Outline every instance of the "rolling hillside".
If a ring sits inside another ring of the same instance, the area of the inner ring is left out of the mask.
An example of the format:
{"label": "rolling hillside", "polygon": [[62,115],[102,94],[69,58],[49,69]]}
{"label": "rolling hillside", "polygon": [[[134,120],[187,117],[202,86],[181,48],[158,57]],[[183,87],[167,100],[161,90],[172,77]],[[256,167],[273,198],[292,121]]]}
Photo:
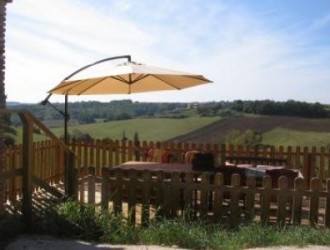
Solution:
{"label": "rolling hillside", "polygon": [[330,119],[310,119],[293,117],[267,116],[247,117],[241,116],[243,117],[234,117],[216,121],[208,125],[186,134],[173,138],[168,141],[191,142],[201,142],[218,143],[224,141],[226,134],[231,130],[235,129],[243,131],[250,129],[262,133],[263,137],[263,144],[282,145],[296,145],[307,146],[314,145],[321,146],[319,145],[327,146],[330,142]]}
{"label": "rolling hillside", "polygon": [[[143,118],[82,125],[69,126],[69,132],[73,133],[78,130],[82,133],[88,133],[93,138],[97,139],[110,138],[115,140],[120,139],[125,135],[129,140],[133,140],[135,133],[138,133],[140,140],[144,141],[165,141],[188,142],[206,142],[214,144],[224,143],[226,135],[232,130],[239,130],[243,132],[248,129],[262,133],[262,144],[280,146],[325,146],[330,149],[330,119],[310,119],[294,117],[266,116],[246,116],[226,118],[219,119],[219,117],[198,117],[196,116],[183,119]],[[50,129],[58,136],[63,135],[63,127]],[[21,143],[21,137],[22,133],[19,129],[16,142]],[[42,140],[46,138],[35,133],[35,140]]]}

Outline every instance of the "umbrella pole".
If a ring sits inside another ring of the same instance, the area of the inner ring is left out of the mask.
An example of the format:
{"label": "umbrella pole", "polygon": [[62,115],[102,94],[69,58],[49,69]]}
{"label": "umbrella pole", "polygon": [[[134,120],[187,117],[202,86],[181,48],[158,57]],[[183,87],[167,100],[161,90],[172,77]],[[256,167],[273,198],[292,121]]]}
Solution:
{"label": "umbrella pole", "polygon": [[68,123],[69,119],[68,108],[68,95],[65,95],[65,99],[64,116],[64,140],[66,145],[68,145]]}

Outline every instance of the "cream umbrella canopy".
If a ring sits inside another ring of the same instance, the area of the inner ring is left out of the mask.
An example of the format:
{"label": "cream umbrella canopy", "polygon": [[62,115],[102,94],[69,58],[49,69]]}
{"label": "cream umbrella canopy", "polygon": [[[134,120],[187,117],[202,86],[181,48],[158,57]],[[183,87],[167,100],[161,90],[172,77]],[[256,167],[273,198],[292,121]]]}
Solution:
{"label": "cream umbrella canopy", "polygon": [[[145,92],[171,90],[179,90],[212,82],[201,75],[166,69],[133,62],[132,63],[130,55],[126,55],[104,59],[83,67],[73,73],[67,77],[55,87],[48,91],[49,95],[41,104],[46,104],[51,95],[54,94],[65,95],[65,112],[63,115],[65,119],[65,140],[67,140],[67,131],[68,111],[67,107],[68,101],[67,95],[94,95],[117,94],[128,94]],[[121,59],[125,58],[129,61],[112,67],[107,70],[106,76],[95,77],[91,78],[75,80],[68,80],[73,76],[85,69],[97,64],[107,61],[117,59]]]}

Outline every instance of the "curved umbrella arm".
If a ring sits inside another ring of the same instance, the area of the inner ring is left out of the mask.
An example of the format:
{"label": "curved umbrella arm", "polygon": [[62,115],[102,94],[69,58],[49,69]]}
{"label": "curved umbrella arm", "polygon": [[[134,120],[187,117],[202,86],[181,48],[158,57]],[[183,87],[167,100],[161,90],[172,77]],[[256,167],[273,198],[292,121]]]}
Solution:
{"label": "curved umbrella arm", "polygon": [[71,78],[71,77],[84,70],[90,67],[104,62],[107,61],[126,58],[128,59],[128,62],[131,62],[131,56],[129,55],[124,55],[122,56],[111,57],[109,58],[103,59],[87,65],[82,67],[82,68],[79,69],[72,73],[68,76],[63,79],[62,82],[67,80]]}

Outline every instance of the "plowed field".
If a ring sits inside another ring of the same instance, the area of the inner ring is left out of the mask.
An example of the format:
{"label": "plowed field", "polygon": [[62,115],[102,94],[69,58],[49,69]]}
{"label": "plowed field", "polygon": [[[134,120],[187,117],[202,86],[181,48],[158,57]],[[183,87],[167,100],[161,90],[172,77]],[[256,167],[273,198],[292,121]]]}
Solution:
{"label": "plowed field", "polygon": [[301,131],[326,132],[330,132],[330,119],[312,119],[291,117],[271,116],[262,116],[258,117],[236,117],[224,119],[215,122],[202,128],[198,129],[194,131],[177,137],[170,140],[170,141],[185,142],[203,142],[216,143],[223,140],[227,133],[231,130],[235,129],[243,131],[250,129],[257,132],[264,133],[277,127],[279,127]]}

